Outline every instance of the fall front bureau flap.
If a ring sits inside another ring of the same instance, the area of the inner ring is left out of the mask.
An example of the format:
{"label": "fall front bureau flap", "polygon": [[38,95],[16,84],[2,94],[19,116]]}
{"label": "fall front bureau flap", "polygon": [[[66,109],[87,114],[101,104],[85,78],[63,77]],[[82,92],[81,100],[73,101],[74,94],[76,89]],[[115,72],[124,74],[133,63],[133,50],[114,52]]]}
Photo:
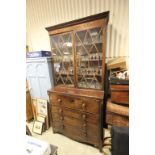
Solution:
{"label": "fall front bureau flap", "polygon": [[59,87],[55,87],[52,89],[48,90],[48,94],[50,95],[50,93],[55,93],[67,96],[71,96],[82,97],[87,97],[91,99],[93,98],[96,99],[103,100],[104,96],[104,91],[99,90],[87,89],[81,89],[73,88]]}

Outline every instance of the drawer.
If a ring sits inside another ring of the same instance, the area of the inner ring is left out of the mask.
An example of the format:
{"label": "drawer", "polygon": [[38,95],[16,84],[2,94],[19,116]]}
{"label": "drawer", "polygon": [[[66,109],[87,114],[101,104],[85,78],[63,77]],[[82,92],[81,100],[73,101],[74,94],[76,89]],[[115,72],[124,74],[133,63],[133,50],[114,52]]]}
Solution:
{"label": "drawer", "polygon": [[63,123],[59,121],[53,121],[52,123],[52,127],[62,129],[63,127]]}
{"label": "drawer", "polygon": [[49,97],[52,104],[53,105],[61,105],[63,97],[63,96],[58,95],[56,94],[50,93]]}
{"label": "drawer", "polygon": [[116,103],[123,104],[127,104],[128,106],[129,102],[129,92],[118,92],[120,91],[116,92],[117,91],[113,92],[115,91],[111,92],[111,101]]}
{"label": "drawer", "polygon": [[96,144],[97,146],[99,137],[97,134],[90,131],[86,131],[80,130],[75,127],[68,125],[64,125],[63,127],[63,131],[62,129],[61,132],[71,138],[76,140],[80,140],[80,141],[88,143],[88,142],[92,144]]}
{"label": "drawer", "polygon": [[106,115],[106,123],[112,125],[113,125],[121,127],[125,127],[129,126],[129,117],[125,116],[110,112],[107,112]]}
{"label": "drawer", "polygon": [[51,94],[50,97],[50,99],[52,103],[52,105],[55,105],[69,108],[79,110],[85,112],[94,113],[98,114],[99,112],[100,101],[95,99],[85,98],[87,97],[83,98],[78,98],[71,96],[72,97],[58,95],[56,94]]}
{"label": "drawer", "polygon": [[111,85],[111,101],[117,103],[121,104],[125,104],[128,105],[129,103],[129,85]]}
{"label": "drawer", "polygon": [[74,111],[76,110],[71,110],[57,106],[52,106],[51,109],[53,115],[56,115],[56,113],[58,114],[62,113],[65,117],[66,116],[74,118],[81,120],[85,120],[90,123],[97,124],[98,124],[99,120],[99,115],[97,114],[93,115],[95,114],[90,114],[82,112]]}
{"label": "drawer", "polygon": [[64,126],[62,122],[58,121],[52,121],[52,127],[54,132],[58,132],[63,133],[63,130]]}
{"label": "drawer", "polygon": [[65,134],[69,136],[70,137],[74,138],[78,137],[85,142],[92,142],[92,144],[97,143],[99,138],[96,134],[93,133],[93,134],[89,132],[85,132],[81,130],[78,130],[77,128],[69,126],[65,125],[67,126],[64,126],[64,130]]}
{"label": "drawer", "polygon": [[91,123],[86,122],[86,121],[73,118],[57,114],[58,113],[53,113],[52,116],[53,122],[59,122],[61,124],[73,126],[80,130],[89,131],[93,132],[91,133],[96,133],[98,136],[99,130],[99,126]]}

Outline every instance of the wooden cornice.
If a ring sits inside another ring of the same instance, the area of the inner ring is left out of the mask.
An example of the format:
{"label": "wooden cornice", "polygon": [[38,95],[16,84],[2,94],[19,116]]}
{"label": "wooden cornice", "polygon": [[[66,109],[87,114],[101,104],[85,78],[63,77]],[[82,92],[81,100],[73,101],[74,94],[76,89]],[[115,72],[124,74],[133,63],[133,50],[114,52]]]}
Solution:
{"label": "wooden cornice", "polygon": [[107,12],[103,12],[98,14],[93,15],[78,19],[67,22],[52,26],[44,28],[48,31],[50,31],[62,28],[71,26],[83,23],[88,22],[99,19],[106,18],[107,18],[107,23],[108,25],[109,15],[109,11],[105,11]]}

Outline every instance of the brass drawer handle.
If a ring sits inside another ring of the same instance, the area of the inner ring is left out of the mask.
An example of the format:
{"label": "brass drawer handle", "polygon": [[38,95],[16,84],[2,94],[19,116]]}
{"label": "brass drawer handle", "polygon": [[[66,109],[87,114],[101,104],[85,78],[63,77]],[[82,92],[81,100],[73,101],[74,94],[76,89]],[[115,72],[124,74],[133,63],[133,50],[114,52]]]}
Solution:
{"label": "brass drawer handle", "polygon": [[83,134],[86,138],[87,134],[85,131]]}
{"label": "brass drawer handle", "polygon": [[83,111],[86,107],[86,104],[84,102],[82,105],[82,106]]}
{"label": "brass drawer handle", "polygon": [[85,124],[84,122],[83,127],[86,127],[86,123]]}
{"label": "brass drawer handle", "polygon": [[60,99],[56,100],[60,103],[62,100]]}
{"label": "brass drawer handle", "polygon": [[62,113],[62,109],[59,109],[59,113]]}
{"label": "brass drawer handle", "polygon": [[86,118],[86,115],[84,113],[82,116],[83,120],[87,119]]}

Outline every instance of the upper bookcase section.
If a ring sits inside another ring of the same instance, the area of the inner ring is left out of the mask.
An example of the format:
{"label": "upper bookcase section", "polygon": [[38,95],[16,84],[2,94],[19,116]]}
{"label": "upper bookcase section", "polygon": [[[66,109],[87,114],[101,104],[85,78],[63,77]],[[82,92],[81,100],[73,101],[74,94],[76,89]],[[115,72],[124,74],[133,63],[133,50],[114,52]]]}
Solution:
{"label": "upper bookcase section", "polygon": [[76,20],[65,23],[60,24],[46,28],[48,30],[50,38],[51,48],[53,60],[54,76],[54,80],[55,86],[60,86],[80,88],[93,89],[97,89],[102,90],[104,87],[104,69],[105,63],[106,41],[106,33],[109,16],[109,11]]}

